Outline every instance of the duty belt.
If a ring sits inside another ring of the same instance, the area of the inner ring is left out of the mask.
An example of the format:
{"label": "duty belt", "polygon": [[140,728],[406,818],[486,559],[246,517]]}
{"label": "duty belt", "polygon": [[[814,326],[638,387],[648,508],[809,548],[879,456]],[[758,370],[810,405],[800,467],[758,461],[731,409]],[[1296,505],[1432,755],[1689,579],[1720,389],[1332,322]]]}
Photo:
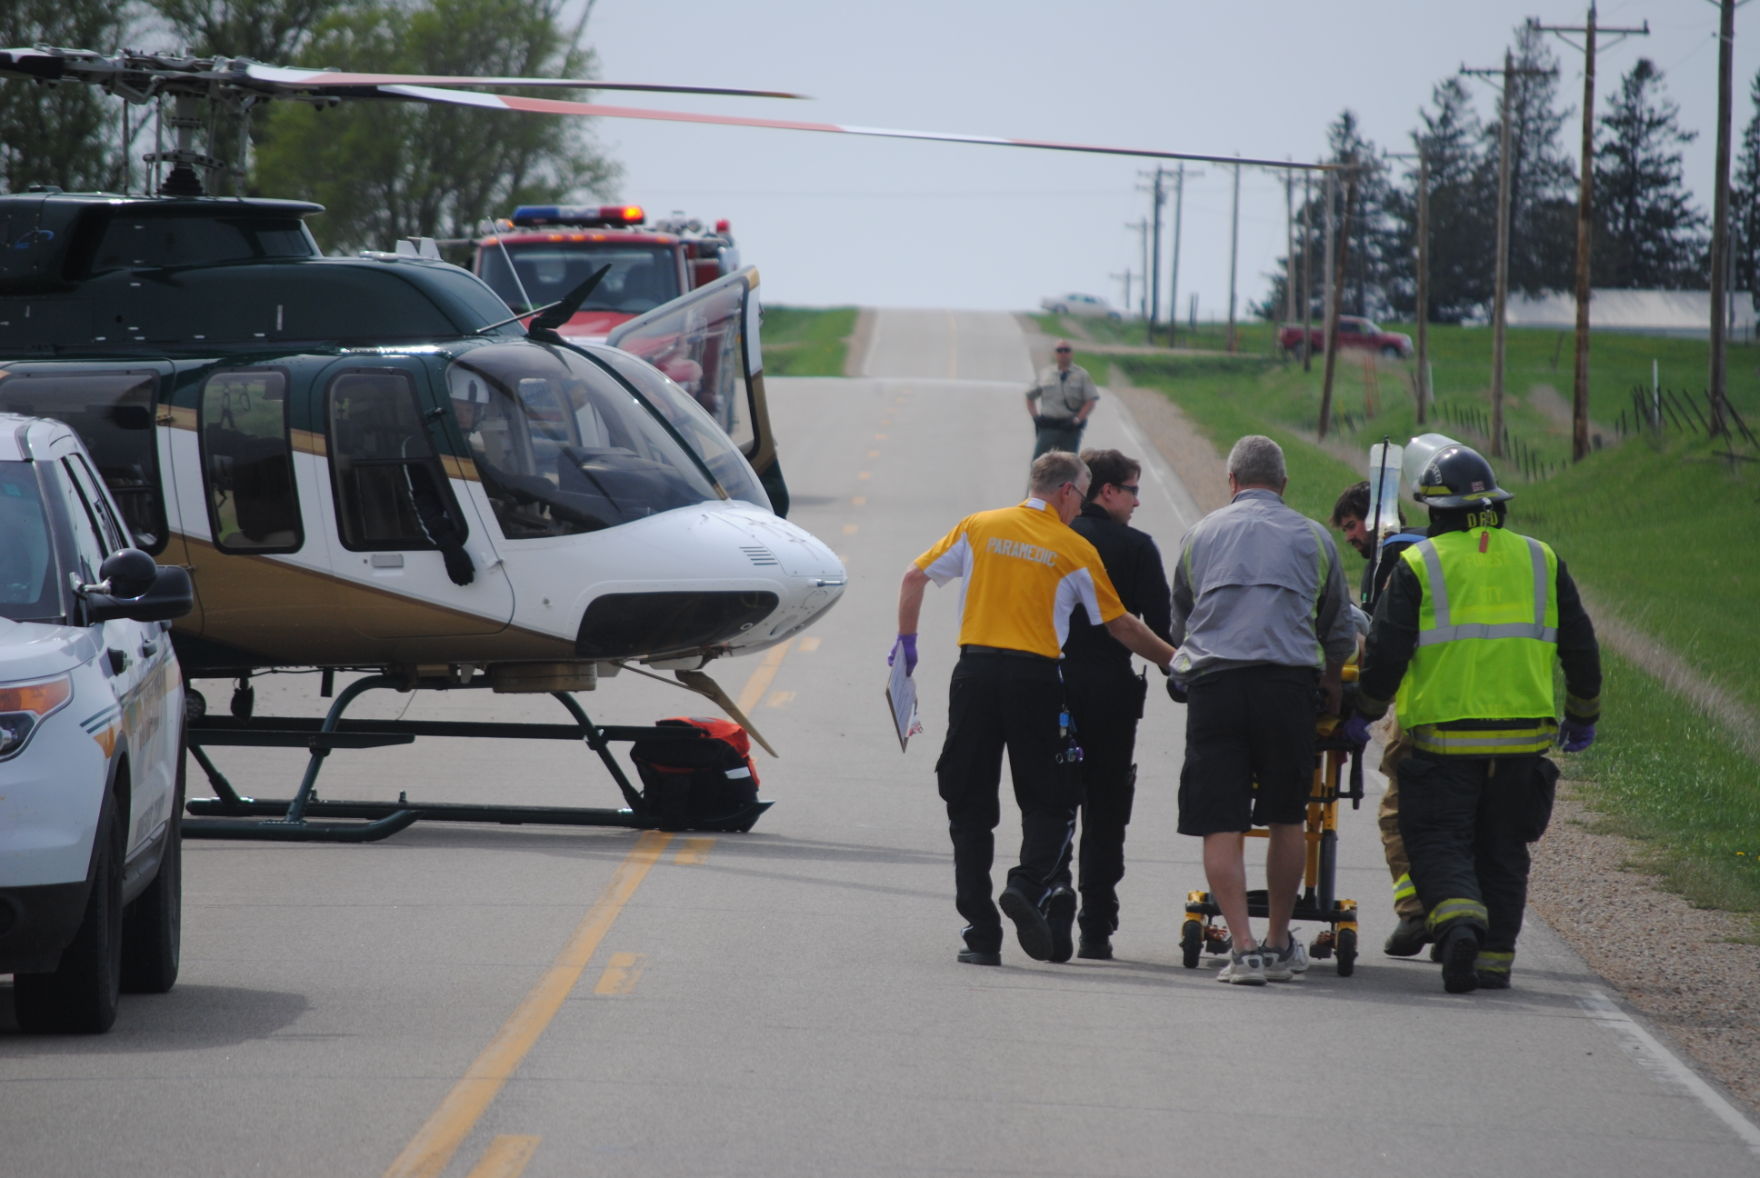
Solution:
{"label": "duty belt", "polygon": [[973,644],[961,645],[962,654],[1012,657],[1031,660],[1044,663],[1055,664],[1060,660],[1027,651]]}

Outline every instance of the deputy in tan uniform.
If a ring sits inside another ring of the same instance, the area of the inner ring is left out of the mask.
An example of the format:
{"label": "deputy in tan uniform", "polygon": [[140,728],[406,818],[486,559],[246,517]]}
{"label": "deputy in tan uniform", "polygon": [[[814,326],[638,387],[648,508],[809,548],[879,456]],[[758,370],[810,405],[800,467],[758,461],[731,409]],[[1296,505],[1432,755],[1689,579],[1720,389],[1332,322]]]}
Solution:
{"label": "deputy in tan uniform", "polygon": [[948,731],[936,771],[953,842],[957,909],[967,922],[960,963],[1000,965],[1002,927],[991,879],[1002,755],[1006,749],[1023,824],[1019,864],[1010,870],[999,908],[1014,923],[1022,949],[1035,960],[1068,960],[1068,945],[1053,945],[1053,921],[1067,939],[1076,896],[1066,887],[1057,890],[1068,911],[1043,911],[1063,851],[1073,837],[1081,778],[1069,728],[1059,664],[1073,609],[1078,603],[1124,646],[1165,670],[1176,651],[1125,610],[1093,545],[1069,527],[1088,493],[1091,474],[1076,454],[1052,451],[1034,461],[1028,499],[1015,506],[970,515],[908,567],[901,584],[895,654],[914,670],[920,610],[927,584],[965,578],[959,659],[951,680]]}
{"label": "deputy in tan uniform", "polygon": [[1053,450],[1079,453],[1085,422],[1099,400],[1099,392],[1087,371],[1072,362],[1072,346],[1068,340],[1057,340],[1054,350],[1055,363],[1041,370],[1034,385],[1025,393],[1027,410],[1034,422],[1036,431],[1034,458]]}

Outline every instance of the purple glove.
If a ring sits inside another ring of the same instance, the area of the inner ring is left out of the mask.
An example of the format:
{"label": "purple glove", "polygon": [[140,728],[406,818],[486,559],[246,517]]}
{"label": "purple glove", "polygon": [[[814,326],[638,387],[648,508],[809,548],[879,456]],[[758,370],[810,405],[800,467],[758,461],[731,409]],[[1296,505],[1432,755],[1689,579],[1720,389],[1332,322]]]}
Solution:
{"label": "purple glove", "polygon": [[1369,741],[1369,720],[1360,713],[1354,713],[1344,721],[1341,730],[1344,739],[1358,748],[1366,747]]}
{"label": "purple glove", "polygon": [[916,644],[917,634],[898,634],[894,647],[888,656],[887,662],[888,666],[893,666],[898,653],[902,650],[904,656],[907,677],[912,674],[918,662],[918,656]]}
{"label": "purple glove", "polygon": [[1559,743],[1563,752],[1574,753],[1587,749],[1596,737],[1596,726],[1592,723],[1586,723],[1566,719],[1561,725],[1559,732]]}

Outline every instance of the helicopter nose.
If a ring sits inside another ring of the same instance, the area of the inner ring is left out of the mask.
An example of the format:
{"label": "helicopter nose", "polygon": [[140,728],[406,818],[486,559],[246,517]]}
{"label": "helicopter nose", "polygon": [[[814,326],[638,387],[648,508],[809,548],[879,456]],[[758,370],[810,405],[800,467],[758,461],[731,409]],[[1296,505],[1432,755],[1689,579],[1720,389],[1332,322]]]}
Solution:
{"label": "helicopter nose", "polygon": [[838,557],[821,541],[798,526],[766,514],[753,513],[744,519],[751,541],[742,546],[754,563],[769,559],[785,574],[786,588],[773,615],[734,645],[742,649],[756,649],[779,642],[805,629],[837,603],[847,584],[847,572]]}

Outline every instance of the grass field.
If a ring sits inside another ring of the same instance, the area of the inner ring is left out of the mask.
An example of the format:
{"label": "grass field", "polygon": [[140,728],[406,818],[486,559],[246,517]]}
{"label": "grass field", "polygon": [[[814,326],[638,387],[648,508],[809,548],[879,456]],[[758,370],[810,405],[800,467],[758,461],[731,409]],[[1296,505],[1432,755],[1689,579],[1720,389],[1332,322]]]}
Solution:
{"label": "grass field", "polygon": [[761,328],[764,369],[767,375],[800,376],[842,376],[857,316],[855,308],[811,309],[765,306]]}

